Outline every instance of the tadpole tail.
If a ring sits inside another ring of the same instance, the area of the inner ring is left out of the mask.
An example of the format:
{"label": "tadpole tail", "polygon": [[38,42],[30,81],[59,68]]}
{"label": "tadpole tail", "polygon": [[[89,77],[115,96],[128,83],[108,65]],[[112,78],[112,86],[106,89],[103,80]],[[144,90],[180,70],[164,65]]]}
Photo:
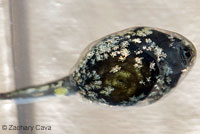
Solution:
{"label": "tadpole tail", "polygon": [[20,99],[35,98],[48,96],[61,95],[69,95],[76,92],[75,88],[72,88],[72,86],[70,86],[69,77],[67,77],[60,80],[50,83],[37,86],[30,87],[16,90],[11,92],[3,93],[0,94],[0,100],[13,99]]}
{"label": "tadpole tail", "polygon": [[48,88],[48,85],[45,86],[31,87],[15,90],[17,91],[14,91],[5,93],[1,93],[0,96],[1,101],[3,99],[11,99],[26,98],[30,98],[41,97],[45,96],[54,95],[54,90],[56,89]]}

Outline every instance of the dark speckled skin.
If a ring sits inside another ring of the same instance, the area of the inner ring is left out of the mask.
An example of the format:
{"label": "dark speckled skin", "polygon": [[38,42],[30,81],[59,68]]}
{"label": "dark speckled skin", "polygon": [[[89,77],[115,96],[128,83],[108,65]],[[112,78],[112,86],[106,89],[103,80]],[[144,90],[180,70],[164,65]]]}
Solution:
{"label": "dark speckled skin", "polygon": [[81,61],[76,70],[73,74],[71,79],[75,86],[77,86],[81,94],[86,98],[92,101],[105,103],[111,105],[125,105],[125,106],[138,104],[149,103],[153,102],[159,99],[177,85],[177,83],[181,76],[192,66],[196,53],[196,51],[192,43],[182,36],[176,33],[159,29],[147,27],[136,27],[128,29],[106,36],[94,43]]}

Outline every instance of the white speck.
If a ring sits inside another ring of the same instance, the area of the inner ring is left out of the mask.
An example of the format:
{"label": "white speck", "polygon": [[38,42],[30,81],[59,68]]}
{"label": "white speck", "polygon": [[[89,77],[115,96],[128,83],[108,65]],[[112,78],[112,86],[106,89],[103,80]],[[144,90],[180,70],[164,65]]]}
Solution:
{"label": "white speck", "polygon": [[130,51],[129,50],[124,48],[125,49],[121,49],[120,52],[122,56],[126,57],[130,55]]}
{"label": "white speck", "polygon": [[142,30],[138,30],[137,32],[137,36],[144,37],[146,37],[146,35]]}
{"label": "white speck", "polygon": [[119,49],[119,45],[117,45],[112,48],[114,50],[115,50]]}
{"label": "white speck", "polygon": [[106,53],[104,53],[104,58],[107,59],[108,59],[109,55]]}
{"label": "white speck", "polygon": [[142,64],[142,59],[145,59],[142,57],[136,57],[135,60],[136,63],[141,64]]}
{"label": "white speck", "polygon": [[171,35],[167,37],[169,38],[167,39],[170,39],[170,41],[175,41],[174,37]]}
{"label": "white speck", "polygon": [[157,60],[158,62],[162,60],[164,60],[164,57],[165,59],[167,55],[165,55],[167,54],[163,52],[163,49],[157,46],[154,48],[154,53],[157,58]]}
{"label": "white speck", "polygon": [[98,95],[94,92],[88,91],[88,96],[94,99],[96,99],[96,98]]}
{"label": "white speck", "polygon": [[191,44],[186,40],[181,41],[187,46],[189,46]]}
{"label": "white speck", "polygon": [[175,42],[173,42],[169,44],[169,47],[172,47],[174,43]]}
{"label": "white speck", "polygon": [[101,85],[102,83],[102,81],[98,80],[99,81],[95,81],[94,84],[97,85]]}
{"label": "white speck", "polygon": [[150,64],[150,70],[155,70],[155,64],[156,63],[152,62]]}
{"label": "white speck", "polygon": [[136,39],[132,39],[132,42],[139,43],[143,42],[138,38],[134,38]]}
{"label": "white speck", "polygon": [[117,65],[113,67],[112,68],[110,71],[110,73],[115,73],[119,71],[120,69],[121,71],[121,67],[118,65]]}
{"label": "white speck", "polygon": [[112,93],[111,92],[115,90],[113,87],[109,86],[107,87],[105,87],[104,90],[103,90],[99,93],[104,94],[107,96],[108,96]]}
{"label": "white speck", "polygon": [[166,81],[169,85],[170,84],[172,80],[171,79],[170,77],[166,77]]}
{"label": "white speck", "polygon": [[188,68],[186,68],[180,71],[183,73],[187,72]]}
{"label": "white speck", "polygon": [[128,47],[128,45],[130,45],[128,41],[124,41],[123,43],[122,41],[121,47],[124,48]]}
{"label": "white speck", "polygon": [[152,51],[152,47],[150,46],[149,46],[145,49],[148,51]]}
{"label": "white speck", "polygon": [[141,47],[143,48],[144,51],[146,48],[146,46]]}
{"label": "white speck", "polygon": [[100,78],[101,77],[97,74],[95,75],[94,76],[94,80],[99,80]]}
{"label": "white speck", "polygon": [[114,58],[116,55],[117,57],[117,52],[115,51],[114,53],[113,51],[110,55]]}
{"label": "white speck", "polygon": [[139,69],[143,66],[140,64],[136,64],[138,63],[134,64],[134,67]]}
{"label": "white speck", "polygon": [[144,52],[141,50],[137,50],[139,51],[134,51],[136,55],[142,54]]}
{"label": "white speck", "polygon": [[90,63],[93,65],[95,64],[95,59],[91,59]]}
{"label": "white speck", "polygon": [[142,79],[139,83],[145,85],[145,83]]}
{"label": "white speck", "polygon": [[83,95],[86,95],[86,91],[84,90],[80,90],[79,93]]}
{"label": "white speck", "polygon": [[144,40],[146,41],[144,42],[148,43],[152,43],[152,40],[149,38],[148,38]]}
{"label": "white speck", "polygon": [[142,66],[142,61],[143,57],[136,57],[135,60],[136,64],[135,62],[134,67],[140,69]]}
{"label": "white speck", "polygon": [[87,54],[86,58],[89,59],[94,55],[94,51],[90,50]]}
{"label": "white speck", "polygon": [[167,76],[173,73],[172,68],[168,65],[166,64],[163,66],[163,70]]}
{"label": "white speck", "polygon": [[151,77],[147,77],[149,78],[146,78],[149,83],[151,81]]}
{"label": "white speck", "polygon": [[120,50],[121,57],[120,55],[119,60],[119,61],[123,61],[122,62],[126,59],[126,57],[130,55],[130,51],[128,49],[124,48]]}
{"label": "white speck", "polygon": [[125,38],[130,39],[131,36],[130,35],[126,35]]}
{"label": "white speck", "polygon": [[153,33],[150,29],[151,28],[145,28],[141,30],[143,31],[141,32],[143,32],[147,35],[149,35]]}
{"label": "white speck", "polygon": [[152,97],[157,95],[157,92],[154,91],[148,96]]}
{"label": "white speck", "polygon": [[165,81],[164,83],[164,78],[163,77],[159,77],[157,80],[157,83],[160,85],[164,85]]}
{"label": "white speck", "polygon": [[137,34],[134,32],[133,31],[131,35],[134,36]]}
{"label": "white speck", "polygon": [[120,56],[119,59],[119,61],[124,62],[126,59],[126,57]]}
{"label": "white speck", "polygon": [[156,83],[154,86],[156,90],[159,90],[160,89],[158,85]]}

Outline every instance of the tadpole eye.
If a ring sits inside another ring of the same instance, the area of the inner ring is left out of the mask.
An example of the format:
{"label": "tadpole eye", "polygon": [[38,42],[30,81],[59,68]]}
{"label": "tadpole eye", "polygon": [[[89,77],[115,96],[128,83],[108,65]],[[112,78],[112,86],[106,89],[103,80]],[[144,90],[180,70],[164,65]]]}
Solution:
{"label": "tadpole eye", "polygon": [[186,65],[190,63],[192,58],[192,52],[191,48],[187,47],[189,46],[183,46],[185,47],[181,47],[181,51],[180,56],[184,65]]}
{"label": "tadpole eye", "polygon": [[183,49],[183,54],[185,58],[190,59],[191,55],[191,51],[190,48],[186,47]]}

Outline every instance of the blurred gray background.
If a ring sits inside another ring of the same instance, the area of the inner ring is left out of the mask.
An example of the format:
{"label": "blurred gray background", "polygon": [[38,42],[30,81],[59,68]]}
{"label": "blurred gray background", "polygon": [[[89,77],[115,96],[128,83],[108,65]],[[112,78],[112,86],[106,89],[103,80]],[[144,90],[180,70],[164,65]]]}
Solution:
{"label": "blurred gray background", "polygon": [[[46,83],[63,77],[69,74],[81,54],[90,42],[96,40],[105,35],[127,28],[135,26],[142,25],[161,28],[177,32],[185,36],[195,44],[198,52],[200,52],[200,0],[97,0],[13,0],[0,0],[0,92],[5,92],[32,85],[36,85]],[[1,130],[2,125],[32,125],[51,126],[52,130],[43,130],[31,132],[35,134],[200,134],[200,72],[199,68],[200,64],[200,60],[198,55],[195,65],[192,70],[188,75],[176,88],[172,93],[163,99],[152,105],[141,107],[132,107],[124,108],[103,106],[90,103],[82,99],[79,95],[75,95],[67,97],[58,97],[42,99],[30,104],[26,104],[16,105],[14,100],[0,101],[0,133],[11,134],[21,134],[32,133],[29,131],[18,131],[14,130],[6,131]]]}

